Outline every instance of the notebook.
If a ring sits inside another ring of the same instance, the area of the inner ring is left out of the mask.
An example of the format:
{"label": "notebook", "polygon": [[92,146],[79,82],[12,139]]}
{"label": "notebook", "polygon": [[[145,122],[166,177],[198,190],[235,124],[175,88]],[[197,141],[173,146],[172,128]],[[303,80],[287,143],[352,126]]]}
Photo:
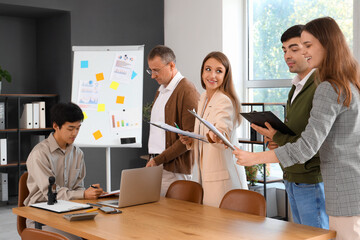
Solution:
{"label": "notebook", "polygon": [[130,169],[123,170],[121,176],[120,187],[119,200],[113,200],[101,201],[97,203],[99,204],[119,208],[148,203],[159,201],[160,197],[161,186],[162,178],[163,166],[161,166]]}
{"label": "notebook", "polygon": [[32,204],[29,206],[42,209],[58,213],[63,213],[71,211],[79,210],[84,209],[91,208],[91,206],[87,204],[85,204],[74,202],[63,200],[58,200],[56,201],[58,202],[53,205],[48,205],[47,202],[43,202]]}

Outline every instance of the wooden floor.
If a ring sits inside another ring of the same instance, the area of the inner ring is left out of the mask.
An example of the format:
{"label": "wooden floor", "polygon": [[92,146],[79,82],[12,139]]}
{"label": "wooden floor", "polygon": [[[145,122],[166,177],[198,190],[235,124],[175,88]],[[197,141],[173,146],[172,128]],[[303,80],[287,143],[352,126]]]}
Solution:
{"label": "wooden floor", "polygon": [[12,213],[12,208],[14,207],[18,207],[15,205],[0,205],[0,240],[19,240],[21,239],[18,234],[17,230],[16,221],[16,217],[17,216]]}

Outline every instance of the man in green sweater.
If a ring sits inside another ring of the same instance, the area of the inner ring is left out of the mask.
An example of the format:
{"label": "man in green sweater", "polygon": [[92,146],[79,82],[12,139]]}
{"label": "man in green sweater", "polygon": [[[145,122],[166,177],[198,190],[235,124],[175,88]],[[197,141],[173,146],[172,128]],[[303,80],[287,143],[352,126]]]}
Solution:
{"label": "man in green sweater", "polygon": [[[303,25],[295,25],[284,32],[281,37],[282,47],[284,54],[284,58],[289,68],[289,71],[297,74],[292,81],[293,85],[289,93],[287,102],[285,124],[297,135],[293,136],[284,134],[278,131],[273,131],[270,125],[267,125],[270,131],[276,132],[269,141],[268,149],[273,149],[287,143],[296,141],[304,130],[308,122],[312,105],[313,96],[317,86],[314,80],[316,77],[316,69],[310,69],[305,58],[302,54],[302,47],[300,37]],[[325,202],[324,187],[320,170],[320,161],[319,156],[317,153],[312,159],[303,164],[297,164],[291,167],[283,168],[283,177],[294,221],[296,223],[322,228],[329,229],[329,224],[328,217],[325,211]],[[262,128],[258,126],[252,127],[259,132],[268,131],[266,128]]]}

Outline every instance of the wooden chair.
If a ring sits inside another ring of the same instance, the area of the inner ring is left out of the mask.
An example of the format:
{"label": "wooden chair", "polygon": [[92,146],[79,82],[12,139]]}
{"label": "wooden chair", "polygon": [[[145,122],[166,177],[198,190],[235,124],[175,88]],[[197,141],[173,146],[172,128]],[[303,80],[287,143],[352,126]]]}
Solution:
{"label": "wooden chair", "polygon": [[[27,184],[28,172],[25,172],[20,178],[19,183],[18,202],[18,207],[21,207],[25,205],[23,203],[29,194],[29,191],[27,187]],[[17,229],[20,236],[25,228],[26,228],[26,218],[19,216],[17,216]]]}
{"label": "wooden chair", "polygon": [[27,228],[23,230],[21,234],[21,239],[24,240],[64,240],[68,240],[68,238],[64,236],[57,233],[51,232],[46,231],[37,229],[29,228]]}
{"label": "wooden chair", "polygon": [[198,183],[193,181],[179,180],[177,180],[170,185],[166,194],[165,197],[170,198],[192,202],[202,204],[203,200],[203,190],[202,186]]}
{"label": "wooden chair", "polygon": [[259,193],[253,191],[240,189],[231,190],[225,194],[220,204],[219,208],[229,209],[245,213],[262,216],[266,217],[266,201],[263,195]]}

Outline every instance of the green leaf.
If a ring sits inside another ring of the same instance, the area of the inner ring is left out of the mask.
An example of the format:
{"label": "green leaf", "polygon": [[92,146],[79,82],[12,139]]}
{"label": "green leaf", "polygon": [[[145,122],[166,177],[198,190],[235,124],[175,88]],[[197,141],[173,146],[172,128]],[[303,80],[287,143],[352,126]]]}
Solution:
{"label": "green leaf", "polygon": [[11,82],[12,80],[12,78],[10,74],[7,70],[5,70],[0,67],[0,80],[1,82],[3,77],[6,81]]}

